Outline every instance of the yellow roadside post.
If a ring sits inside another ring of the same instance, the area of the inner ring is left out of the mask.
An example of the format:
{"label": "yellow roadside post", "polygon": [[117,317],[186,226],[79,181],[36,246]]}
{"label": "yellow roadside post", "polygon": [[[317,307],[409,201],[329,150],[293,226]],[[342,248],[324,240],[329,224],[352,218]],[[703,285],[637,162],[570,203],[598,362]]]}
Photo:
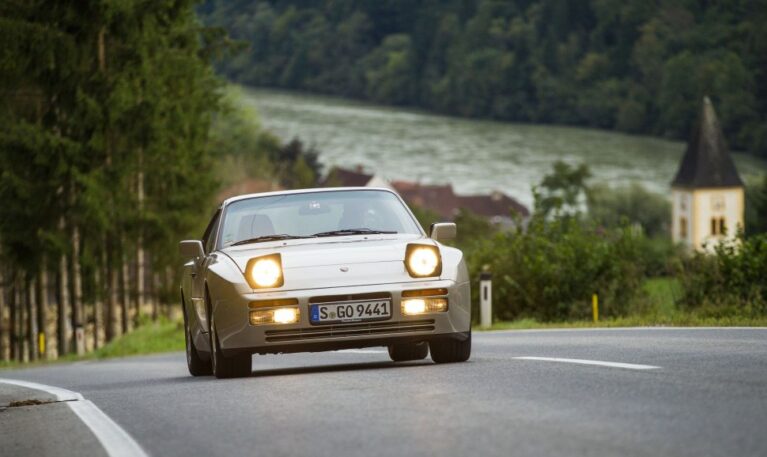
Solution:
{"label": "yellow roadside post", "polygon": [[39,332],[38,335],[38,347],[39,353],[41,356],[45,354],[45,336],[44,332]]}
{"label": "yellow roadside post", "polygon": [[599,318],[598,301],[598,295],[593,293],[592,298],[592,304],[593,322],[597,323]]}

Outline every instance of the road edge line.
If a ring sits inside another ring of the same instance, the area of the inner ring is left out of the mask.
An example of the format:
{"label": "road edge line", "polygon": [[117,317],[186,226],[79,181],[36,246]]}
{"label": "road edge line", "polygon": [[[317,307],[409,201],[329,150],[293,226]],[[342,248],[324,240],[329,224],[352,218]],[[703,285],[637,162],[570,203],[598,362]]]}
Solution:
{"label": "road edge line", "polygon": [[605,367],[638,370],[653,370],[660,369],[663,367],[650,365],[625,363],[621,362],[612,362],[582,359],[564,358],[544,357],[530,356],[523,356],[519,357],[513,357],[513,359],[520,360],[555,362]]}
{"label": "road edge line", "polygon": [[73,401],[80,401],[84,400],[83,396],[79,393],[65,389],[27,381],[3,378],[0,378],[0,383],[15,385],[45,392],[54,396],[58,402]]}
{"label": "road edge line", "polygon": [[58,401],[66,403],[73,412],[90,430],[101,444],[110,457],[149,457],[146,452],[127,432],[90,400],[86,400],[80,393],[57,387],[31,382],[4,378],[0,378],[0,383],[15,385],[45,392],[55,396]]}

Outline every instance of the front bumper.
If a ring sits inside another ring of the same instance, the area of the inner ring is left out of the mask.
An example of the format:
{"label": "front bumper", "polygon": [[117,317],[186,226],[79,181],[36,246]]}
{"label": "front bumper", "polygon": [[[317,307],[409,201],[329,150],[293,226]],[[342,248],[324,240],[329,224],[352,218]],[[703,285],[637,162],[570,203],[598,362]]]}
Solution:
{"label": "front bumper", "polygon": [[[244,352],[264,353],[309,352],[385,345],[403,342],[428,341],[441,338],[462,338],[470,329],[470,287],[468,282],[459,284],[449,280],[435,280],[378,285],[311,289],[278,292],[238,294],[231,297],[216,300],[213,311],[220,345],[225,355]],[[391,295],[392,318],[381,321],[311,325],[309,318],[310,298],[315,297],[345,295],[352,296],[373,293],[387,293]],[[296,298],[300,312],[300,322],[293,324],[251,325],[249,321],[250,302],[258,300]],[[402,315],[400,306],[403,290],[447,288],[448,311],[411,316]]]}

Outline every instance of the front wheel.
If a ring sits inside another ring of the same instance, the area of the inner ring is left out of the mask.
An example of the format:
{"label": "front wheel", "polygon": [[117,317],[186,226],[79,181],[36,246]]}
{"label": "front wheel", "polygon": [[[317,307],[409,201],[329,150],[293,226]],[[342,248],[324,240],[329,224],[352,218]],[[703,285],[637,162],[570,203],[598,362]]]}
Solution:
{"label": "front wheel", "polygon": [[186,349],[186,356],[189,373],[193,376],[199,376],[210,375],[212,371],[210,362],[202,360],[192,340],[185,309],[182,309],[184,313],[184,325]]}
{"label": "front wheel", "polygon": [[393,361],[398,362],[424,359],[428,354],[429,347],[427,343],[423,342],[419,343],[407,343],[395,344],[388,346],[388,352],[390,357]]}
{"label": "front wheel", "polygon": [[471,331],[469,331],[466,339],[462,341],[455,339],[448,339],[432,341],[429,345],[432,360],[436,363],[448,363],[465,362],[470,358],[471,350]]}
{"label": "front wheel", "polygon": [[216,378],[231,378],[248,376],[251,374],[252,362],[252,357],[250,353],[243,353],[228,357],[224,355],[220,347],[215,328],[215,322],[211,317],[210,326],[211,354],[211,364],[213,373]]}

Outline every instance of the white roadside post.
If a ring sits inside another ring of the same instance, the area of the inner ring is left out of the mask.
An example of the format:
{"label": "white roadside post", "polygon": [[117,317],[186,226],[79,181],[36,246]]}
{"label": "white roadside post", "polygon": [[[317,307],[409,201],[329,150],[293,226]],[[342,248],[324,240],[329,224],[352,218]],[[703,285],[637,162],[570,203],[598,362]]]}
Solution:
{"label": "white roadside post", "polygon": [[77,325],[75,328],[75,348],[77,355],[84,355],[86,347],[85,342],[85,334],[84,329],[82,325]]}
{"label": "white roadside post", "polygon": [[492,286],[491,273],[487,271],[483,271],[480,275],[480,326],[484,328],[489,328],[492,324]]}

